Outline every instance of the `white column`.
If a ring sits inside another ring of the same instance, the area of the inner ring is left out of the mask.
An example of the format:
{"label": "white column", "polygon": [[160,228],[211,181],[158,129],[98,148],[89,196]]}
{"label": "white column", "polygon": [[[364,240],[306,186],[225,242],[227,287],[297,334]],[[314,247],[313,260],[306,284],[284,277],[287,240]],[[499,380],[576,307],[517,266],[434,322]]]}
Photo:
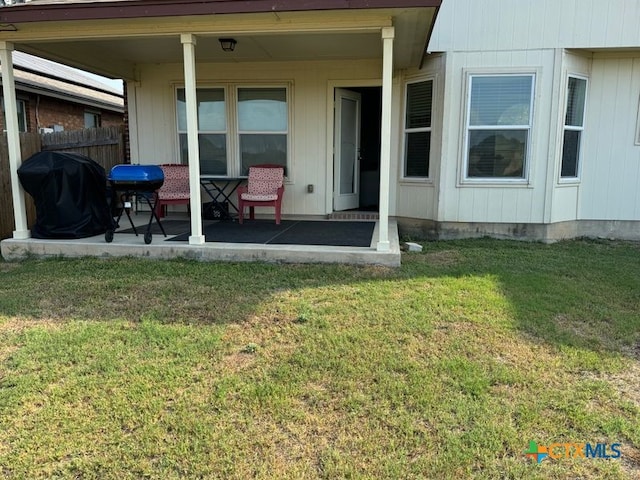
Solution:
{"label": "white column", "polygon": [[379,236],[377,246],[378,251],[390,251],[389,232],[389,200],[391,145],[391,121],[392,99],[393,65],[393,51],[394,27],[385,27],[382,30],[383,52],[382,93],[381,145],[380,178],[379,219]]}
{"label": "white column", "polygon": [[191,34],[181,34],[181,42],[183,46],[186,108],[188,154],[189,160],[190,194],[191,228],[191,235],[189,239],[189,244],[200,245],[205,243],[205,238],[202,231],[200,173],[199,158],[197,101],[196,96],[196,76],[195,53],[196,37]]}
{"label": "white column", "polygon": [[30,237],[27,221],[25,198],[25,193],[19,181],[17,171],[22,162],[19,133],[15,84],[13,71],[12,52],[14,48],[12,43],[0,41],[0,62],[2,74],[2,83],[9,158],[9,163],[15,226],[13,233],[13,239],[25,239]]}

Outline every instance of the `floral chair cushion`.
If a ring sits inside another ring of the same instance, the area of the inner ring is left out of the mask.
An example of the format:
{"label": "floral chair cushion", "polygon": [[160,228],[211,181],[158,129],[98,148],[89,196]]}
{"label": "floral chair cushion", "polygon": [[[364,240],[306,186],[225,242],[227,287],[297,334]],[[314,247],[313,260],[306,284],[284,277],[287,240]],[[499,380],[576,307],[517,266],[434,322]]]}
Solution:
{"label": "floral chair cushion", "polygon": [[245,200],[256,201],[274,201],[278,197],[277,192],[279,188],[283,186],[284,172],[284,168],[270,168],[250,167],[247,189],[247,193],[242,193],[241,198]]}
{"label": "floral chair cushion", "polygon": [[160,199],[168,200],[185,199],[190,199],[189,170],[187,165],[169,164],[165,165],[161,165],[164,175],[164,182],[158,192]]}

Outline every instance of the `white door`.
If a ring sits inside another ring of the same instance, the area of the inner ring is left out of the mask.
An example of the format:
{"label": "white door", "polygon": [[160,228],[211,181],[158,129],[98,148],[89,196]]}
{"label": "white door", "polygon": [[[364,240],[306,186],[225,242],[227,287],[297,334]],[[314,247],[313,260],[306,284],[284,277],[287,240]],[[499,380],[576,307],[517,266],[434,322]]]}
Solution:
{"label": "white door", "polygon": [[360,131],[360,116],[361,94],[343,89],[335,89],[334,148],[334,210],[339,211],[359,208],[359,181]]}

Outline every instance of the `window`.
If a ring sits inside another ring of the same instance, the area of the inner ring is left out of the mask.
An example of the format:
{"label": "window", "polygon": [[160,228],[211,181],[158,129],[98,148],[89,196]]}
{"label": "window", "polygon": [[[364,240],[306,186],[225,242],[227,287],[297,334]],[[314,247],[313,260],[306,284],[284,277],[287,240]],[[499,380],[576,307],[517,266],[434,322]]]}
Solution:
{"label": "window", "polygon": [[639,101],[638,109],[638,113],[636,125],[636,134],[635,145],[640,145],[640,103]]}
{"label": "window", "polygon": [[240,171],[241,175],[247,175],[250,166],[257,164],[266,163],[282,165],[286,167],[287,157],[288,111],[286,97],[286,88],[239,88],[238,93],[238,123],[240,162]]}
{"label": "window", "polygon": [[[227,176],[227,129],[225,91],[221,88],[197,89],[196,93],[198,116],[198,134],[200,157],[200,168],[202,174]],[[181,163],[188,163],[187,129],[185,89],[177,89],[177,105],[179,145]]]}
{"label": "window", "polygon": [[84,111],[84,128],[95,128],[100,127],[101,123],[100,114],[95,112],[89,111]]}
{"label": "window", "polygon": [[587,79],[570,76],[568,79],[563,145],[561,167],[561,178],[577,178],[579,173],[579,162],[581,151],[581,145],[582,133],[584,129],[584,116],[585,110]]}
{"label": "window", "polygon": [[503,75],[470,75],[466,139],[466,179],[525,179],[532,120],[534,80],[535,76],[531,74],[507,74]]}
{"label": "window", "polygon": [[429,178],[429,162],[431,135],[433,81],[429,80],[407,84],[406,90],[404,134],[404,178]]}
{"label": "window", "polygon": [[19,132],[27,132],[28,130],[27,118],[26,105],[26,101],[18,99],[17,102],[17,110],[18,122]]}
{"label": "window", "polygon": [[[212,175],[247,175],[250,166],[265,163],[287,166],[289,126],[287,87],[238,87],[231,91],[233,98],[227,102],[228,89],[220,88],[197,88],[198,118],[198,129],[201,173]],[[188,164],[185,90],[179,87],[177,95],[178,131],[179,136],[181,161]],[[227,148],[236,153],[228,154]]]}
{"label": "window", "polygon": [[[21,99],[17,99],[16,102],[17,115],[18,125],[19,132],[28,132],[27,109],[27,102]],[[5,108],[4,99],[0,98],[0,106],[2,110],[2,114],[5,115]],[[5,132],[7,127],[5,123]]]}

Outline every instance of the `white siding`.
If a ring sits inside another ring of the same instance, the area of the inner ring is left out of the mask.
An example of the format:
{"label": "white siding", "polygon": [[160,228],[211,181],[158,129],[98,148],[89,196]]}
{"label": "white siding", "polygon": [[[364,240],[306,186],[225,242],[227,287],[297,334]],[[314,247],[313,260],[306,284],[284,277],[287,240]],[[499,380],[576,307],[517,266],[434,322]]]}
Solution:
{"label": "white siding", "polygon": [[640,146],[635,144],[640,92],[640,53],[634,56],[614,55],[599,55],[593,58],[591,81],[588,104],[579,210],[579,218],[589,220],[640,220]]}
{"label": "white siding", "polygon": [[[557,222],[574,220],[578,219],[578,206],[581,184],[579,180],[575,182],[569,181],[560,181],[560,175],[566,108],[567,84],[569,75],[576,75],[587,78],[590,85],[591,65],[591,57],[576,53],[561,51],[559,59],[561,63],[558,67],[559,71],[557,82],[557,88],[558,92],[552,100],[553,104],[557,106],[556,114],[551,116],[557,121],[551,123],[556,129],[550,133],[549,154],[549,160],[552,165],[548,179],[549,185],[552,190],[550,203],[550,222]],[[583,131],[583,154],[586,143],[585,135]],[[586,105],[587,115],[591,106]],[[586,98],[589,99],[589,91]],[[581,163],[585,160],[581,157]]]}
{"label": "white siding", "polygon": [[[575,220],[640,220],[640,147],[637,143],[639,115],[640,71],[640,0],[449,0],[443,2],[429,47],[431,51],[446,51],[446,82],[444,96],[440,188],[437,220],[451,222],[550,223]],[[523,70],[536,71],[536,90],[528,186],[468,185],[461,181],[465,121],[466,73],[498,73]],[[570,74],[588,77],[587,105],[579,178],[575,181],[560,180],[560,176],[567,79]]]}
{"label": "white siding", "polygon": [[[444,93],[444,55],[438,55],[427,59],[422,70],[406,71],[398,90],[397,101],[398,111],[397,122],[399,129],[397,148],[398,168],[394,172],[399,180],[397,188],[397,216],[424,219],[435,219],[437,215],[438,181],[440,172],[442,136],[442,117]],[[404,166],[404,150],[402,128],[404,120],[405,104],[404,94],[406,81],[417,81],[423,79],[433,79],[434,83],[432,114],[431,149],[430,156],[430,177],[428,181],[422,180],[402,180],[402,174]]]}
{"label": "white siding", "polygon": [[636,0],[445,0],[438,15],[429,47],[429,51],[478,51],[559,48],[615,48],[640,46],[640,1]]}
{"label": "white siding", "polygon": [[[553,50],[533,50],[527,51],[447,53],[446,84],[444,96],[442,163],[439,181],[440,190],[437,220],[449,222],[484,222],[543,223],[548,171],[549,120],[551,116],[554,85],[554,65],[555,55]],[[465,156],[462,148],[465,131],[466,86],[467,72],[480,73],[498,73],[529,72],[537,74],[534,103],[534,117],[530,140],[531,148],[528,160],[528,184],[508,185],[496,182],[488,185],[462,183],[461,173]]]}
{"label": "white siding", "polygon": [[[291,82],[292,88],[292,115],[290,129],[292,136],[290,158],[290,183],[286,185],[283,212],[289,214],[322,215],[327,213],[327,198],[330,198],[332,185],[328,181],[327,120],[329,83],[336,82],[357,87],[360,82],[379,83],[381,75],[381,65],[379,61],[328,62],[255,63],[251,64],[201,64],[197,65],[198,85],[217,83]],[[132,152],[133,159],[139,159],[140,163],[165,163],[177,161],[178,157],[175,111],[175,85],[182,83],[182,64],[169,65],[143,65],[139,67],[140,81],[136,91],[138,126],[137,136],[139,152]],[[315,184],[314,193],[307,193],[307,184]],[[395,197],[392,195],[391,213],[395,214]],[[397,169],[396,159],[392,158],[392,171]],[[392,194],[395,187],[392,180]]]}

